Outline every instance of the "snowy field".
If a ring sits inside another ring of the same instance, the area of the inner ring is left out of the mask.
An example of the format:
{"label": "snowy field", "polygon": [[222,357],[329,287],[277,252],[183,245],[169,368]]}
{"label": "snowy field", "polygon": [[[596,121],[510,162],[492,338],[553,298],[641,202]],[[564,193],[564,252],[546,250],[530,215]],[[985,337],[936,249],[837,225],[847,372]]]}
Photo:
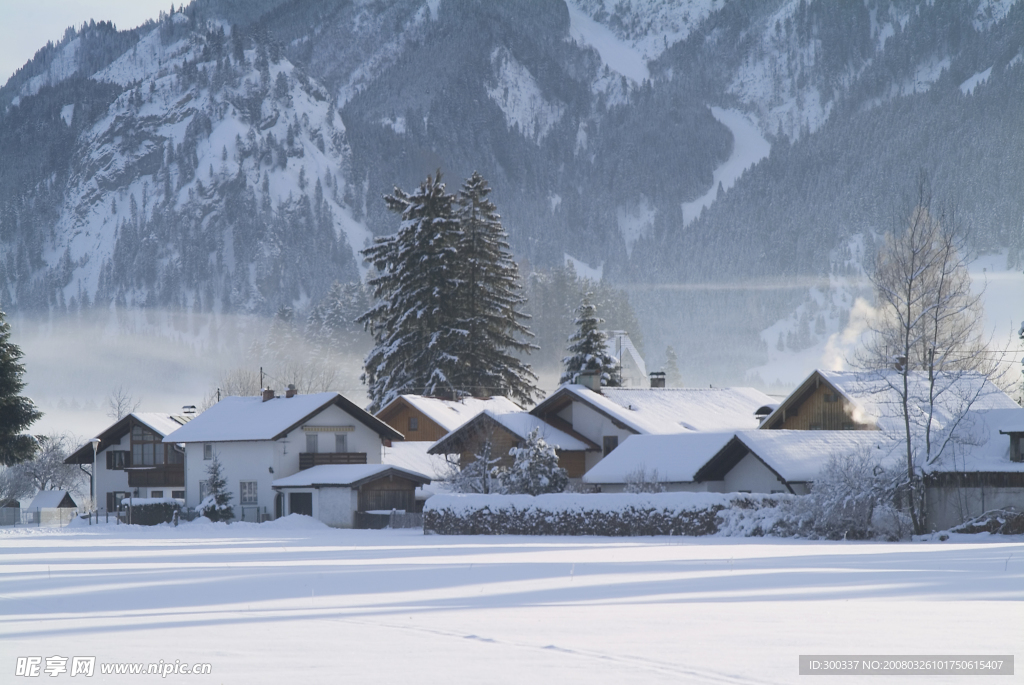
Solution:
{"label": "snowy field", "polygon": [[[0,682],[419,683],[790,683],[806,680],[797,675],[798,654],[1014,654],[1021,656],[1020,626],[1024,625],[1024,539],[977,536],[902,544],[814,542],[770,539],[466,537],[423,536],[419,530],[343,531],[291,518],[268,524],[197,524],[152,528],[107,525],[64,529],[0,529]],[[97,656],[95,677],[14,677],[17,656]],[[211,663],[211,676],[100,675],[101,663],[160,662]],[[965,682],[971,678],[930,676],[927,683]],[[1021,682],[1022,663],[1013,675],[992,682]],[[871,683],[917,680],[878,676]]]}

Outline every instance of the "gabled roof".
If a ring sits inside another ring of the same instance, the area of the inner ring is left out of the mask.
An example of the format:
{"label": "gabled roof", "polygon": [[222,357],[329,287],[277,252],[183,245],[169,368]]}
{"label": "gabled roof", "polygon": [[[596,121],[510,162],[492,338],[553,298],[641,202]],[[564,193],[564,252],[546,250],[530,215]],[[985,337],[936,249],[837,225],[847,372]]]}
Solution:
{"label": "gabled roof", "polygon": [[992,409],[974,412],[960,429],[959,441],[952,449],[944,451],[936,463],[923,466],[924,470],[931,473],[942,472],[1024,472],[1024,462],[1015,462],[1010,460],[1010,433],[1024,433],[1024,408],[1018,406],[1013,408]]}
{"label": "gabled roof", "polygon": [[415,408],[446,431],[450,432],[458,427],[484,410],[489,410],[495,413],[522,412],[523,408],[504,396],[498,396],[487,398],[477,398],[469,397],[458,400],[446,400],[438,398],[407,394],[396,398],[375,415],[380,416],[386,415],[393,407],[403,402]]}
{"label": "gabled roof", "polygon": [[672,434],[690,432],[709,432],[756,428],[759,424],[754,414],[757,409],[773,401],[770,397],[753,388],[603,388],[599,394],[581,385],[565,384],[531,411],[535,415],[555,414],[571,402],[581,402],[609,418],[620,427],[638,434]]}
{"label": "gabled roof", "polygon": [[582,476],[583,482],[597,484],[624,484],[627,478],[641,470],[650,475],[656,469],[659,482],[686,483],[695,481],[695,474],[733,437],[733,433],[711,432],[691,432],[669,435],[631,435]]}
{"label": "gabled roof", "polygon": [[883,461],[897,459],[896,444],[877,431],[859,431],[753,430],[738,432],[694,474],[698,482],[724,479],[726,474],[736,466],[749,451],[785,483],[804,483],[814,481],[822,467],[834,456],[865,454]]}
{"label": "gabled roof", "polygon": [[356,487],[392,475],[408,479],[422,485],[431,483],[431,478],[418,472],[395,466],[384,464],[346,464],[342,465],[318,465],[292,475],[274,480],[272,484],[272,488],[283,488]]}
{"label": "gabled roof", "polygon": [[[833,371],[815,370],[763,421],[762,428],[767,429],[781,420],[787,412],[802,404],[821,383],[827,384],[852,405],[851,419],[859,424],[874,426],[883,431],[900,430],[903,422],[900,395],[902,388],[901,373],[894,369],[865,371]],[[983,376],[971,373],[939,374],[936,378],[936,387],[940,390],[932,418],[934,427],[940,428],[948,424],[953,416],[961,414],[965,399],[969,400],[970,412],[1019,408],[1014,401]],[[913,371],[908,376],[908,397],[914,414],[919,420],[927,415],[929,388],[928,376]]]}
{"label": "gabled roof", "polygon": [[189,442],[222,442],[276,440],[297,428],[331,406],[337,406],[350,416],[379,434],[382,438],[398,440],[404,439],[402,434],[370,414],[337,392],[325,392],[308,395],[296,395],[290,398],[278,397],[265,401],[260,397],[226,397],[165,438],[164,442],[184,443]]}
{"label": "gabled roof", "polygon": [[620,364],[625,365],[624,357],[628,356],[632,359],[638,370],[639,374],[642,378],[646,379],[648,375],[645,361],[626,331],[618,330],[604,331],[606,338],[606,353],[619,359]]}
{"label": "gabled roof", "polygon": [[[130,432],[133,422],[142,424],[158,434],[165,437],[190,421],[193,417],[189,415],[180,415],[150,412],[132,412],[94,437],[101,441],[95,451],[101,451],[120,441],[124,436]],[[93,463],[94,457],[93,447],[90,442],[86,442],[65,459],[65,463],[72,464]]]}
{"label": "gabled roof", "polygon": [[43,490],[36,495],[29,506],[30,509],[58,508],[63,505],[68,506],[73,508],[78,506],[71,497],[67,490]]}
{"label": "gabled roof", "polygon": [[580,439],[548,424],[537,417],[525,412],[502,413],[498,414],[485,410],[463,425],[434,443],[427,451],[431,454],[453,454],[461,452],[459,445],[480,432],[487,431],[489,426],[499,425],[521,439],[525,439],[533,429],[538,429],[540,436],[550,445],[559,450],[568,451],[584,451],[596,449],[594,443]]}

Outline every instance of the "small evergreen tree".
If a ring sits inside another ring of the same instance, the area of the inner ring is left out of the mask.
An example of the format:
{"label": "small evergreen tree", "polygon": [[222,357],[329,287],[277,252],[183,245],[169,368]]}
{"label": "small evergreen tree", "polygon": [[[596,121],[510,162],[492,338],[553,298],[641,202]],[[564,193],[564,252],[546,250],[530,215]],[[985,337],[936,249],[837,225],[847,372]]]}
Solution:
{"label": "small evergreen tree", "polygon": [[21,360],[23,355],[19,346],[10,341],[10,325],[6,322],[4,313],[0,310],[0,464],[10,466],[33,458],[37,452],[38,446],[36,439],[24,432],[42,415],[32,400],[19,394],[25,387],[23,376],[25,370]]}
{"label": "small evergreen tree", "polygon": [[466,330],[466,336],[457,352],[460,373],[452,382],[454,386],[477,397],[504,395],[525,403],[530,403],[539,392],[535,384],[537,378],[529,366],[512,354],[534,351],[538,346],[520,340],[534,336],[522,321],[531,318],[521,310],[526,302],[520,281],[518,267],[512,257],[507,234],[502,225],[494,204],[488,199],[491,189],[479,173],[474,172],[458,193],[456,214],[461,232],[458,248],[458,263],[460,274],[459,318]]}
{"label": "small evergreen tree", "polygon": [[569,482],[566,470],[558,465],[558,458],[554,447],[550,446],[539,434],[539,427],[531,431],[522,447],[511,449],[509,453],[515,460],[510,468],[498,469],[497,472],[503,491],[509,494],[524,494],[535,495],[563,492]]}
{"label": "small evergreen tree", "polygon": [[207,469],[209,490],[209,494],[196,509],[198,513],[213,521],[223,521],[228,522],[234,518],[233,507],[229,504],[232,497],[231,493],[227,491],[227,482],[223,474],[222,467],[218,458],[215,454]]}
{"label": "small evergreen tree", "polygon": [[498,456],[493,454],[493,446],[491,440],[487,439],[473,461],[461,469],[457,463],[451,463],[451,472],[445,480],[449,490],[456,493],[489,494],[500,494],[504,492],[499,480],[497,464],[500,460]]}
{"label": "small evergreen tree", "polygon": [[614,387],[618,385],[618,361],[607,353],[607,342],[605,334],[599,327],[605,321],[597,316],[596,307],[591,302],[592,292],[584,295],[582,302],[575,311],[576,317],[574,324],[578,329],[569,339],[568,356],[563,359],[564,370],[559,383],[575,383],[582,373],[594,373],[599,375],[601,386]]}
{"label": "small evergreen tree", "polygon": [[467,332],[458,320],[457,305],[460,272],[458,265],[459,226],[453,210],[453,195],[447,194],[439,171],[434,178],[428,177],[416,192],[408,194],[397,188],[385,200],[389,209],[401,214],[402,220],[397,235],[376,238],[373,245],[361,252],[379,274],[368,280],[377,303],[358,319],[373,336],[375,344],[365,360],[363,380],[367,383],[372,412],[378,410],[400,394],[413,393],[454,399],[468,394],[453,384],[461,368],[457,353],[463,346]]}

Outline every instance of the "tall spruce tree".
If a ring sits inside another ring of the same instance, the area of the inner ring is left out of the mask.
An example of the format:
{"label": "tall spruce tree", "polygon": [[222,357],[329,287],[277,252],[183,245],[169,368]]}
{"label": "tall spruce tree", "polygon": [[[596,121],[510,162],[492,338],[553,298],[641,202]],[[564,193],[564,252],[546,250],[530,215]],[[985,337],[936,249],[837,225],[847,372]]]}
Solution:
{"label": "tall spruce tree", "polygon": [[458,269],[460,273],[459,317],[467,333],[458,351],[460,373],[452,382],[456,387],[477,397],[504,395],[525,403],[531,402],[539,393],[535,384],[538,376],[512,352],[527,353],[539,347],[523,340],[534,335],[522,321],[531,318],[521,310],[525,303],[517,264],[513,259],[506,232],[494,204],[487,198],[491,191],[485,179],[476,171],[464,183],[458,195],[456,213],[461,233],[458,245]]}
{"label": "tall spruce tree", "polygon": [[462,368],[456,351],[463,349],[467,331],[458,324],[457,306],[459,281],[458,249],[461,237],[453,205],[454,197],[446,192],[439,170],[434,178],[428,177],[413,194],[408,194],[397,188],[384,198],[389,209],[401,215],[402,219],[397,235],[377,238],[362,254],[376,269],[377,275],[368,281],[377,303],[358,319],[373,336],[375,344],[365,360],[363,380],[367,383],[372,412],[378,410],[400,394],[413,393],[454,399],[469,394],[452,384]]}
{"label": "tall spruce tree", "polygon": [[618,360],[607,353],[607,338],[599,326],[605,321],[597,316],[596,307],[591,301],[593,293],[587,292],[582,301],[575,311],[576,317],[574,324],[578,329],[569,339],[568,356],[563,359],[564,370],[559,383],[575,383],[580,375],[586,373],[598,374],[602,386],[614,387],[618,385]]}
{"label": "tall spruce tree", "polygon": [[19,346],[10,341],[10,325],[6,322],[4,313],[0,310],[0,463],[9,466],[32,459],[36,454],[38,446],[35,438],[25,433],[29,426],[42,416],[32,400],[19,394],[25,387],[23,376],[25,370],[21,360],[23,355]]}

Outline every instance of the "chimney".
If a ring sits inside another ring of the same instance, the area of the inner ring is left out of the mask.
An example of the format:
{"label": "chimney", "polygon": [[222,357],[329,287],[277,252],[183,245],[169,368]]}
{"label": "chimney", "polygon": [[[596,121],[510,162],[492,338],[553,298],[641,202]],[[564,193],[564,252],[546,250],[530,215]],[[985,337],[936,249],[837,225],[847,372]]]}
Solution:
{"label": "chimney", "polygon": [[650,380],[650,388],[666,388],[666,374],[662,371],[654,371],[649,374]]}
{"label": "chimney", "polygon": [[577,375],[576,379],[576,383],[600,394],[601,392],[600,373],[594,372],[584,372]]}
{"label": "chimney", "polygon": [[298,394],[296,388],[294,384],[289,384],[287,388],[285,398],[291,398]]}
{"label": "chimney", "polygon": [[262,391],[262,396],[263,402],[274,399],[275,395],[274,390],[268,387]]}

